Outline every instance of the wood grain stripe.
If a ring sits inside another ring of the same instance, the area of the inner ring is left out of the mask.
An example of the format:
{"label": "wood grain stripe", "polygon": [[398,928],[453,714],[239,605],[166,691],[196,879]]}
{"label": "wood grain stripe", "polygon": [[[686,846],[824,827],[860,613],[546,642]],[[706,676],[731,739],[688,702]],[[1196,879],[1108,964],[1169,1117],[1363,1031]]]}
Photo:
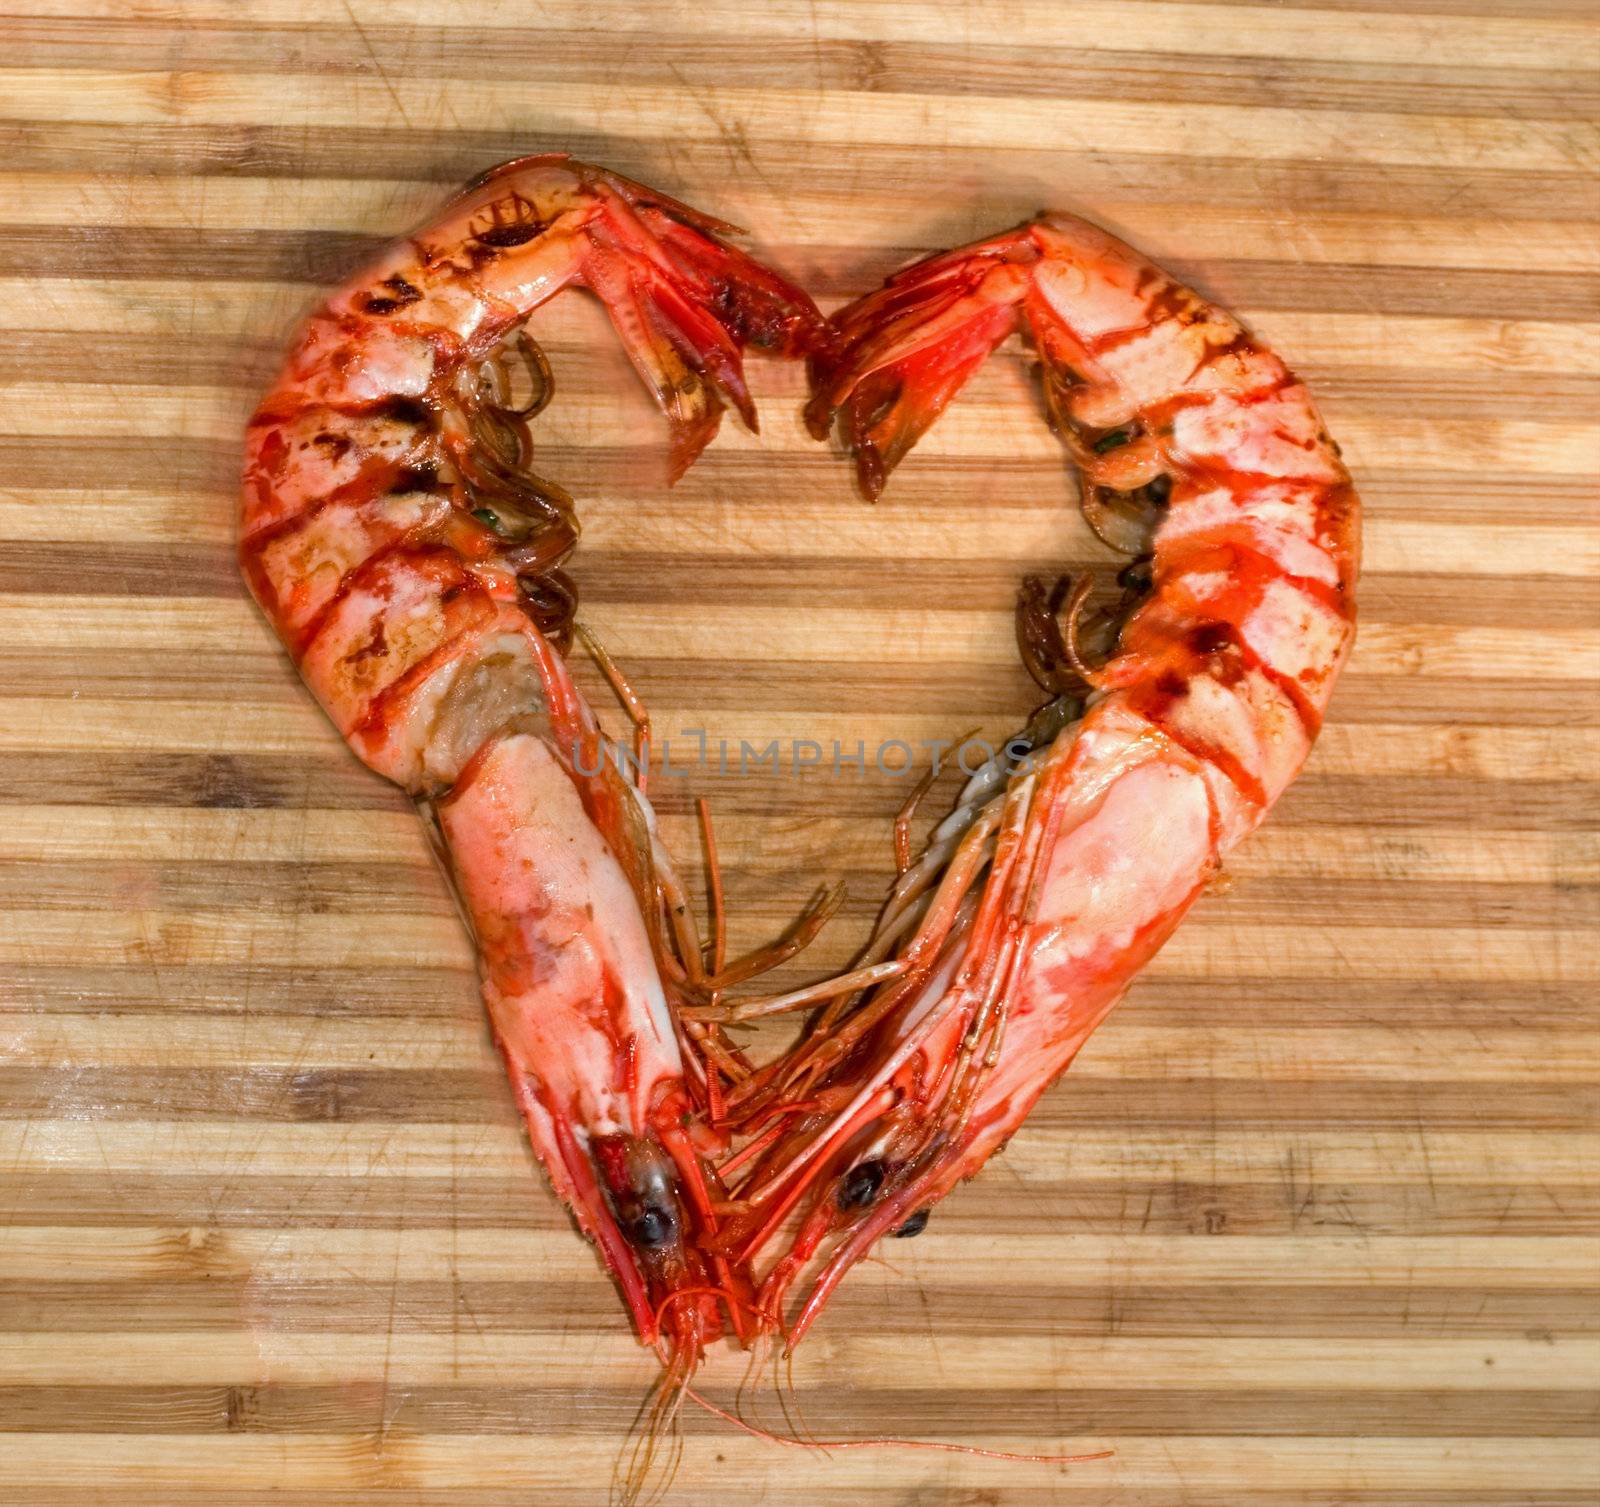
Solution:
{"label": "wood grain stripe", "polygon": [[[1593,160],[1597,134],[1588,124],[1440,116],[1400,116],[1121,101],[1030,100],[958,96],[938,99],[939,142],[946,147],[1028,151],[1050,137],[1075,150],[1247,156],[1264,161],[1303,159],[1332,151],[1351,161],[1384,165],[1554,172]],[[389,81],[189,72],[134,73],[80,67],[70,70],[0,68],[0,86],[13,109],[36,121],[213,124],[256,123],[270,110],[293,109],[326,129],[387,122],[406,127],[415,116],[446,117],[469,101],[478,114],[506,119],[527,104],[527,87],[521,82],[425,80],[398,99]],[[726,141],[727,121],[760,107],[789,114],[789,138],[815,148],[847,147],[863,138],[902,147],[924,143],[932,113],[930,96],[726,87],[703,91],[697,102],[701,122],[687,126],[690,137]],[[685,128],[681,89],[641,85],[622,94],[606,85],[549,83],[540,88],[542,108],[582,117],[605,116],[611,129],[623,134],[652,135]]]}
{"label": "wood grain stripe", "polygon": [[[1258,57],[1326,55],[1355,62],[1391,61],[1398,46],[1425,50],[1432,61],[1484,63],[1487,57],[1506,67],[1549,68],[1555,60],[1591,56],[1600,45],[1591,18],[1478,16],[1467,26],[1408,7],[1391,18],[1366,13],[1358,22],[1338,24],[1313,4],[1304,8],[1161,3],[1147,6],[1134,0],[1088,0],[1072,13],[1029,12],[1028,35],[1036,41],[1078,47],[1089,52],[1182,42],[1182,50],[1201,53],[1213,50]],[[722,32],[748,38],[850,36],[876,41],[886,33],[943,39],[950,17],[937,0],[816,0],[777,0],[754,16],[735,0],[708,0],[697,4],[670,3],[660,9],[661,19],[682,18],[709,36]],[[360,26],[463,22],[492,42],[500,27],[540,36],[561,17],[539,17],[503,0],[486,5],[477,0],[354,0],[347,9],[341,0],[250,0],[238,9],[220,0],[187,1],[182,10],[186,20],[247,18],[257,24],[279,21]],[[30,0],[31,15],[122,16],[113,0]],[[626,30],[640,12],[622,0],[599,0],[585,15],[594,27]]]}
{"label": "wood grain stripe", "polygon": [[[279,178],[150,176],[115,184],[66,173],[0,171],[0,200],[7,229],[38,226],[54,232],[62,255],[76,254],[70,235],[80,227],[115,217],[121,245],[147,229],[187,232],[193,249],[203,253],[220,232],[251,232],[251,238],[217,243],[239,256],[270,258],[284,235],[343,234],[351,248],[382,243],[374,224],[388,222],[397,230],[428,217],[446,186],[436,182],[368,177],[305,180],[293,185],[296,228],[262,237],[262,227],[281,216],[285,186]],[[1416,267],[1425,248],[1430,272],[1453,268],[1575,272],[1600,270],[1600,252],[1582,225],[1559,219],[1541,222],[1398,214],[1305,213],[1290,220],[1258,206],[1220,207],[1204,201],[1155,207],[1135,201],[1102,203],[1100,215],[1126,235],[1154,248],[1170,238],[1178,255],[1194,259],[1281,260],[1305,269],[1339,262]],[[893,218],[894,209],[915,204],[916,196],[896,184],[885,184],[868,220],[857,206],[798,183],[786,193],[787,214],[774,252],[786,257],[844,253],[852,256],[905,254],[904,227]],[[1174,216],[1182,217],[1182,238],[1174,233]],[[125,265],[113,274],[119,280],[132,275]],[[231,277],[232,268],[220,266],[217,275]]]}

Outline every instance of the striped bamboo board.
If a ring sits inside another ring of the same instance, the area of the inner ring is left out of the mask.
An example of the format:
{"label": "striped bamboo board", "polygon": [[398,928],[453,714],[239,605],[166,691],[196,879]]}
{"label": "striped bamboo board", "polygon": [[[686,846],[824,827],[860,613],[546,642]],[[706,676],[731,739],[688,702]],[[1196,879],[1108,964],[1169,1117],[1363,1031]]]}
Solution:
{"label": "striped bamboo board", "polygon": [[[13,0],[0,21],[0,1501],[15,1507],[118,1503],[529,1507],[599,1503],[652,1374],[605,1279],[533,1168],[481,1020],[470,953],[408,805],[347,754],[244,594],[231,559],[240,428],[299,310],[463,180],[507,155],[568,147],[728,216],[831,308],[913,255],[1007,225],[1047,203],[1097,218],[1244,315],[1311,381],[1368,503],[1361,639],[1307,773],[996,1164],[848,1284],[794,1362],[794,1401],[819,1437],[901,1435],[1040,1452],[1111,1447],[1111,1460],[1069,1467],[887,1449],[810,1454],[748,1439],[690,1408],[670,1504],[1478,1507],[1595,1501],[1597,1348],[1596,720],[1600,209],[1594,177],[1600,33],[1586,0],[962,4],[949,0],[592,0]],[[1010,638],[1018,580],[1099,560],[1017,351],[996,359],[869,509],[839,459],[802,437],[799,371],[757,362],[760,437],[729,429],[676,490],[664,489],[662,434],[591,304],[567,298],[537,319],[559,387],[541,428],[545,469],[581,499],[584,614],[633,677],[682,771],[654,787],[674,846],[694,852],[693,797],[712,798],[739,941],[770,935],[823,880],[847,879],[852,899],[793,980],[848,958],[884,891],[904,777],[873,767],[880,743],[1011,731],[1033,704]],[[867,768],[793,770],[793,740],[868,750]],[[728,1353],[708,1367],[707,1393],[731,1400],[743,1365]],[[780,745],[781,766],[738,769],[739,742]],[[783,1423],[766,1381],[754,1410]]]}

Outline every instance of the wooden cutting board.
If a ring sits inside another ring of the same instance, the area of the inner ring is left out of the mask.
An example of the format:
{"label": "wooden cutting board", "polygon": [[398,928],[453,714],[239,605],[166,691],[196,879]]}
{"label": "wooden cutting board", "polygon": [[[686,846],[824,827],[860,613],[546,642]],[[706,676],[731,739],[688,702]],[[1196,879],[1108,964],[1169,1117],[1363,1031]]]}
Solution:
{"label": "wooden cutting board", "polygon": [[[461,181],[505,156],[568,147],[729,217],[831,308],[907,259],[1058,205],[1101,220],[1242,313],[1312,382],[1368,505],[1361,641],[1307,773],[1000,1160],[850,1282],[794,1362],[794,1402],[820,1438],[898,1435],[1045,1452],[1112,1447],[1113,1459],[1069,1468],[884,1448],[821,1455],[755,1442],[688,1408],[671,1504],[1237,1504],[1452,1507],[1594,1501],[1600,1188],[1596,1180],[1597,447],[1596,13],[1584,0],[1250,3],[519,0],[15,0],[0,31],[0,1500],[7,1504],[598,1504],[653,1368],[527,1153],[481,1022],[470,955],[407,804],[346,754],[242,591],[231,560],[240,427],[299,310]],[[739,940],[771,934],[822,881],[848,880],[851,903],[793,980],[847,958],[884,892],[903,778],[870,767],[880,742],[1011,731],[1033,704],[1010,638],[1019,579],[1100,560],[1016,352],[990,365],[872,509],[798,425],[799,372],[756,363],[761,437],[730,430],[674,492],[661,485],[662,434],[591,307],[573,297],[540,318],[560,389],[540,427],[545,468],[582,500],[584,612],[648,701],[685,774],[656,784],[670,840],[693,854],[693,797],[713,798]],[[869,767],[793,774],[792,739],[867,746]],[[777,740],[784,765],[739,773],[738,743]],[[720,1355],[704,1385],[727,1402],[743,1365]],[[783,1425],[767,1380],[755,1413]]]}

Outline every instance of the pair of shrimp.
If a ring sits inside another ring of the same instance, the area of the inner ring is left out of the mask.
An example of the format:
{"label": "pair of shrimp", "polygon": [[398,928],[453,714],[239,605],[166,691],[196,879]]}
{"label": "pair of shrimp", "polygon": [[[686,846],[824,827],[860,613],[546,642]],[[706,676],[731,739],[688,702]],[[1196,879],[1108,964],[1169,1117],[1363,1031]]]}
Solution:
{"label": "pair of shrimp", "polygon": [[[889,1232],[916,1233],[930,1206],[1001,1147],[1303,764],[1352,639],[1359,505],[1304,387],[1235,320],[1096,227],[1063,214],[916,264],[826,323],[804,293],[724,240],[733,228],[606,170],[547,155],[498,167],[311,315],[249,428],[240,560],[256,597],[356,755],[418,800],[477,945],[488,1013],[536,1154],[618,1285],[638,1331],[683,1385],[718,1335],[802,1337],[849,1267]],[[784,942],[728,965],[706,957],[643,789],[599,754],[600,726],[566,669],[576,594],[562,567],[578,536],[572,500],[533,474],[529,420],[548,393],[549,371],[521,327],[538,305],[573,285],[595,293],[670,425],[674,477],[714,436],[724,406],[757,423],[740,365],[747,345],[811,362],[810,431],[823,440],[839,419],[864,492],[875,499],[894,468],[998,344],[1022,331],[1037,351],[1050,415],[1082,473],[1085,514],[1104,540],[1132,556],[1118,607],[1085,617],[1086,582],[1026,583],[1017,615],[1020,650],[1048,699],[1008,750],[974,777],[914,863],[902,833],[902,871],[865,952],[847,975],[779,1001],[727,1003],[726,990],[797,949],[826,917],[820,906]],[[729,1037],[742,1019],[796,1003],[815,1007],[794,1048],[759,1067]],[[513,353],[532,377],[533,398],[514,403]],[[811,1285],[791,1322],[785,1303],[808,1272]]]}

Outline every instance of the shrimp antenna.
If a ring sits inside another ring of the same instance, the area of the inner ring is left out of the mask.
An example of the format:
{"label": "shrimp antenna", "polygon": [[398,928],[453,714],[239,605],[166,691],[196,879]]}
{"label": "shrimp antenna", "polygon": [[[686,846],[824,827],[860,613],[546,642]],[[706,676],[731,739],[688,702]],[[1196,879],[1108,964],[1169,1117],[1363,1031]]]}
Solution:
{"label": "shrimp antenna", "polygon": [[1015,1463],[1062,1464],[1086,1463],[1114,1457],[1115,1451],[1109,1448],[1084,1453],[1037,1453],[1001,1450],[949,1441],[921,1440],[884,1436],[846,1440],[805,1439],[783,1435],[752,1424],[704,1396],[687,1379],[682,1386],[683,1395],[705,1411],[747,1434],[769,1443],[828,1452],[857,1449],[896,1448],[942,1452]]}

